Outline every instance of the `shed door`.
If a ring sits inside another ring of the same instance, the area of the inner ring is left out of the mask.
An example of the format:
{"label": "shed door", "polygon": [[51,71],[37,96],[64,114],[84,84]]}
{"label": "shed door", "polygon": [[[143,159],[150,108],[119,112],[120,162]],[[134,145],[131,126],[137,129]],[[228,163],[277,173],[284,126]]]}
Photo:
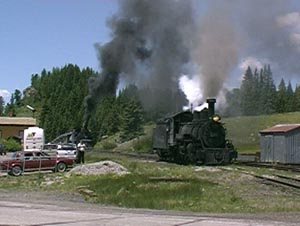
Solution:
{"label": "shed door", "polygon": [[262,145],[263,145],[262,149],[263,153],[261,153],[262,157],[261,161],[266,162],[273,162],[274,158],[274,137],[271,135],[267,135],[265,136],[264,137],[264,141]]}

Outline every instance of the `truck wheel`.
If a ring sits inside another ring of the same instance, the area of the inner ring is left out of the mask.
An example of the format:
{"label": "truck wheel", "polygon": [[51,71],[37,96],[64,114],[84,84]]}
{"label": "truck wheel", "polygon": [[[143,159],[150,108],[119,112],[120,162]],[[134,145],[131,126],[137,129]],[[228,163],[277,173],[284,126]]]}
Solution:
{"label": "truck wheel", "polygon": [[67,167],[67,165],[63,162],[59,162],[56,167],[56,172],[62,172],[66,171]]}
{"label": "truck wheel", "polygon": [[10,169],[10,174],[14,176],[18,176],[22,175],[23,172],[21,167],[19,166],[13,166],[11,170]]}

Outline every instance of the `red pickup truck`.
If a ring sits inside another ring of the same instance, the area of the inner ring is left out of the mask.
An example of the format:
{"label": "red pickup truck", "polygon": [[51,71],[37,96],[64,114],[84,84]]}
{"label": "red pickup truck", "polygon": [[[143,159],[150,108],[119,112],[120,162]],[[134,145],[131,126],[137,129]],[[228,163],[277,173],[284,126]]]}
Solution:
{"label": "red pickup truck", "polygon": [[41,151],[21,151],[13,153],[12,158],[2,160],[0,163],[0,167],[1,171],[7,172],[11,175],[16,176],[20,176],[24,172],[34,171],[51,170],[55,172],[63,172],[67,170],[67,168],[73,167],[75,163],[75,159],[70,157],[62,157],[52,156],[45,152]]}

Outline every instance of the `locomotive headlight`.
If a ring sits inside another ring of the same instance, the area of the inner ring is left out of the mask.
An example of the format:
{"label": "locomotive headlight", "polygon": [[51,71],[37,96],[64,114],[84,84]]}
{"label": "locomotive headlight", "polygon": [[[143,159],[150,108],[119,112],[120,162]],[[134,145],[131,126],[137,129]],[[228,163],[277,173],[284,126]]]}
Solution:
{"label": "locomotive headlight", "polygon": [[221,119],[219,115],[214,115],[212,119],[213,119],[214,122],[219,122]]}

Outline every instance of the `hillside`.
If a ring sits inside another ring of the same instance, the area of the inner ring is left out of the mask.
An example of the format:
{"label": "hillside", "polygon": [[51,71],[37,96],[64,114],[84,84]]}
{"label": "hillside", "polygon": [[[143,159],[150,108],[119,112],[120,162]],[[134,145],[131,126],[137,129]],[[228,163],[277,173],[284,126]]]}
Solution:
{"label": "hillside", "polygon": [[[227,118],[223,118],[222,121],[224,123],[227,130],[227,136],[233,143],[237,149],[239,153],[249,153],[253,152],[254,153],[259,151],[259,144],[260,140],[259,135],[259,131],[273,126],[277,124],[288,123],[300,123],[300,112],[295,112],[291,113],[254,116],[246,116]],[[112,136],[105,139],[96,146],[96,149],[113,149],[116,151],[130,151],[147,152],[151,151],[152,139],[152,129],[155,125],[153,124],[148,125],[144,127],[144,135],[139,137],[138,139],[134,139],[123,143],[119,141],[118,136]]]}
{"label": "hillside", "polygon": [[291,113],[278,114],[255,116],[246,116],[230,118],[224,118],[223,121],[227,130],[228,138],[232,140],[234,144],[237,148],[239,152],[254,152],[259,151],[259,131],[273,126],[277,124],[288,123],[300,123],[300,112],[293,112]]}

